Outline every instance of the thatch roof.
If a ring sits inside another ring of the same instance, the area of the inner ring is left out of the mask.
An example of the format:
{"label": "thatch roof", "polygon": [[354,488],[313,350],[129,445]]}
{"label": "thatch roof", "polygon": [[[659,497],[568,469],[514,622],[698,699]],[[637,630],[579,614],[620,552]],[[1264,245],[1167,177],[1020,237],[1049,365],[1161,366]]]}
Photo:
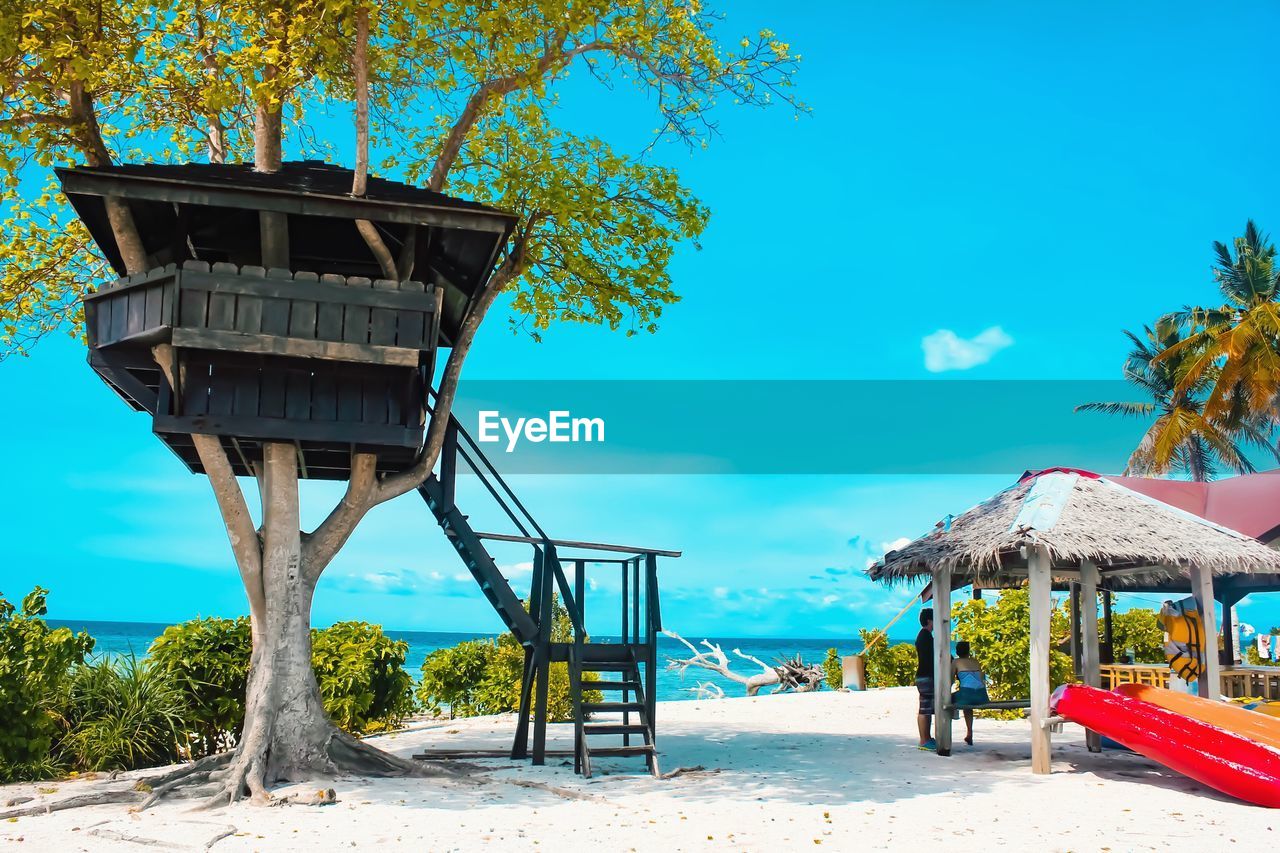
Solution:
{"label": "thatch roof", "polygon": [[873,580],[892,582],[930,574],[935,567],[950,569],[958,581],[997,581],[1027,567],[1026,546],[1041,545],[1048,550],[1053,568],[1076,569],[1083,560],[1094,560],[1105,575],[1122,570],[1129,579],[1184,575],[1191,566],[1221,573],[1280,572],[1280,554],[1249,536],[1221,526],[1090,473],[1057,469],[1023,477],[1019,482],[904,547],[889,553],[868,571]]}

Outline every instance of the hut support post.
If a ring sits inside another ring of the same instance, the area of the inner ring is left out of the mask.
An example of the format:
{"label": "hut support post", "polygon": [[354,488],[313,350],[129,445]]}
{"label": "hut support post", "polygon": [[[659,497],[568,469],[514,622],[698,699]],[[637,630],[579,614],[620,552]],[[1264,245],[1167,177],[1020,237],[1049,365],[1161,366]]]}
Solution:
{"label": "hut support post", "polygon": [[1103,619],[1104,627],[1103,632],[1104,636],[1102,650],[1104,663],[1115,664],[1112,612],[1112,592],[1108,589],[1103,592],[1102,601]]}
{"label": "hut support post", "polygon": [[1203,618],[1205,642],[1202,671],[1197,681],[1197,693],[1203,698],[1218,699],[1221,694],[1221,667],[1218,654],[1218,630],[1215,609],[1212,570],[1194,567],[1190,570],[1193,592]]}
{"label": "hut support post", "polygon": [[1030,719],[1032,731],[1032,771],[1037,774],[1049,774],[1051,767],[1051,749],[1050,732],[1045,723],[1049,717],[1050,680],[1049,667],[1051,600],[1051,576],[1049,554],[1042,545],[1032,546],[1029,561],[1030,591],[1030,684]]}
{"label": "hut support post", "polygon": [[947,756],[951,754],[952,736],[952,722],[950,714],[946,707],[950,702],[952,678],[951,637],[951,606],[952,575],[951,569],[934,569],[932,579],[934,622],[934,730],[937,754]]}
{"label": "hut support post", "polygon": [[1071,581],[1068,586],[1070,627],[1069,647],[1073,673],[1078,679],[1083,680],[1083,674],[1081,640],[1080,584],[1075,581]]}
{"label": "hut support post", "polygon": [[1225,590],[1222,597],[1222,621],[1223,651],[1221,657],[1223,667],[1230,667],[1235,665],[1238,653],[1238,630],[1233,611],[1240,598],[1233,590]]}
{"label": "hut support post", "polygon": [[[1081,618],[1083,668],[1083,680],[1086,685],[1097,688],[1101,687],[1100,662],[1100,650],[1098,624],[1098,601],[1097,588],[1099,573],[1097,565],[1093,561],[1086,560],[1081,563],[1079,595],[1079,606]],[[1101,752],[1101,737],[1093,730],[1086,730],[1086,744],[1089,752]]]}

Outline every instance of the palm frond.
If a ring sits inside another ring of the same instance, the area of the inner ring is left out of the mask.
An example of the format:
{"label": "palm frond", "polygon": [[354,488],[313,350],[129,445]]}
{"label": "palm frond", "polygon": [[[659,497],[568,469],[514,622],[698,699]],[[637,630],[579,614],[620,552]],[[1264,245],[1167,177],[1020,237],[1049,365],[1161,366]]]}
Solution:
{"label": "palm frond", "polygon": [[1154,403],[1124,402],[1091,402],[1076,406],[1073,411],[1077,412],[1092,411],[1108,414],[1137,417],[1149,415],[1155,411],[1156,407]]}

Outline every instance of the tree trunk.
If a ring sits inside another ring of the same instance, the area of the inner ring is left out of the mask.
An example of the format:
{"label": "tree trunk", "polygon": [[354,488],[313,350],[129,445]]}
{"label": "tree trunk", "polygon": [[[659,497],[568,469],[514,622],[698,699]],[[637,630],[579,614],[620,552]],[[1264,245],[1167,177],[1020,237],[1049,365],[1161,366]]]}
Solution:
{"label": "tree trunk", "polygon": [[332,770],[328,760],[328,745],[335,731],[325,714],[311,662],[310,614],[315,585],[305,578],[301,556],[297,463],[295,449],[291,444],[272,442],[265,444],[261,482],[263,511],[261,597],[250,595],[263,603],[252,609],[253,650],[246,702],[245,726],[235,763],[246,772],[246,783],[252,793],[259,795],[258,785],[266,786],[279,781],[298,781]]}

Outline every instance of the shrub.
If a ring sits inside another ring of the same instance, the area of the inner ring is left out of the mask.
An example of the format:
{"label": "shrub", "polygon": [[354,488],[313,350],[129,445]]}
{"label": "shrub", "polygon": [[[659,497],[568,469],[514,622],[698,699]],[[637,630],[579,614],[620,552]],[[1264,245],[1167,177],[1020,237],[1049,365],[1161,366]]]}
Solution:
{"label": "shrub", "polygon": [[[987,600],[964,600],[953,605],[952,620],[956,639],[968,641],[988,680],[989,693],[993,701],[1024,699],[1030,695],[1030,603],[1028,589],[1003,590],[993,604]],[[1052,609],[1050,624],[1050,687],[1070,681],[1073,675],[1070,657],[1057,649],[1069,636],[1069,618],[1061,605]]]}
{"label": "shrub", "polygon": [[[524,649],[511,634],[505,634],[495,640],[472,640],[427,654],[422,667],[422,679],[417,695],[421,703],[432,712],[438,713],[447,706],[452,717],[463,717],[518,712],[524,665]],[[567,663],[551,664],[548,686],[548,719],[556,723],[572,720],[572,699]],[[555,618],[552,634],[553,642],[572,641],[572,624],[566,611],[556,600],[553,604]],[[602,698],[598,691],[585,691],[583,702],[599,702]],[[593,677],[588,673],[584,673],[584,678]]]}
{"label": "shrub", "polygon": [[66,733],[58,745],[57,752],[65,765],[80,770],[129,770],[173,763],[188,756],[188,697],[169,673],[148,661],[129,657],[78,666],[74,671],[61,704]]}
{"label": "shrub", "polygon": [[841,659],[836,648],[829,648],[822,665],[825,675],[825,679],[827,686],[834,690],[840,690],[843,686],[843,672]]}
{"label": "shrub", "polygon": [[867,688],[905,686],[914,684],[918,661],[914,645],[905,642],[890,646],[881,631],[871,631],[863,628],[859,633],[864,645],[864,656],[866,667]]}
{"label": "shrub", "polygon": [[417,691],[418,700],[431,712],[438,714],[447,707],[451,716],[466,717],[490,713],[481,707],[478,691],[481,683],[497,658],[496,640],[469,640],[452,647],[435,650],[427,655],[422,666],[422,679]]}
{"label": "shrub", "polygon": [[398,727],[415,709],[412,678],[404,668],[409,643],[387,637],[379,626],[361,622],[340,622],[325,629],[312,631],[313,662],[326,712],[337,726],[351,733],[360,734]]}
{"label": "shrub", "polygon": [[[243,728],[245,699],[252,644],[249,618],[231,619],[197,619],[167,628],[151,647],[150,654],[160,668],[173,677],[189,699],[192,727],[199,741],[192,745],[196,757],[215,753],[230,746]],[[414,710],[411,676],[403,669],[409,645],[386,637],[380,627],[361,622],[346,622],[312,631],[312,659],[325,709],[336,725],[356,735],[396,727]]]}
{"label": "shrub", "polygon": [[188,707],[188,720],[196,740],[192,743],[193,758],[214,754],[230,747],[243,728],[244,708],[251,649],[251,631],[248,616],[235,619],[208,618],[192,620],[166,628],[150,647],[149,656],[154,666],[170,678],[186,696]]}
{"label": "shrub", "polygon": [[1148,609],[1133,609],[1125,612],[1112,614],[1112,628],[1115,654],[1118,658],[1121,654],[1132,653],[1133,663],[1166,663],[1164,647],[1164,633],[1155,611]]}
{"label": "shrub", "polygon": [[72,669],[83,662],[95,643],[86,633],[74,633],[65,628],[50,629],[45,621],[47,590],[37,586],[17,608],[0,594],[0,782],[50,777],[58,772],[57,762],[51,751],[60,730],[56,706],[57,698],[63,694]]}

